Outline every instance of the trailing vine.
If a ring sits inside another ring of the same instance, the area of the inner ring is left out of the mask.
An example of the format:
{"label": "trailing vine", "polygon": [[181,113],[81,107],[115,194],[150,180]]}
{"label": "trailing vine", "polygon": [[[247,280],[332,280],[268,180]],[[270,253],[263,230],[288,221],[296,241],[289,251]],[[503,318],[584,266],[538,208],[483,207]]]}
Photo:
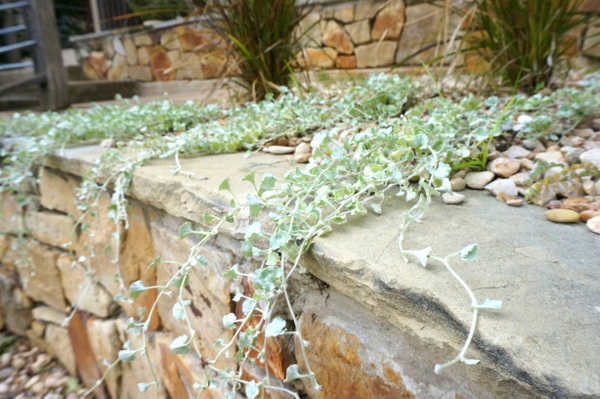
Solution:
{"label": "trailing vine", "polygon": [[[312,135],[313,160],[305,169],[295,168],[280,178],[267,174],[258,179],[253,171],[244,178],[251,192],[244,196],[233,191],[228,178],[219,187],[232,197],[230,208],[204,216],[202,224],[183,223],[179,238],[195,237],[197,241],[183,263],[157,257],[149,267],[173,264],[177,269],[165,285],[146,286],[140,280],[123,289],[117,301],[130,302],[146,290],[157,290],[157,299],[142,317],[128,319],[128,331],[142,336],[142,346],[134,347],[128,341],[109,367],[147,355],[149,323],[160,299],[166,295],[176,299],[171,315],[186,326],[188,331],[171,342],[171,351],[177,354],[197,353],[204,367],[205,379],[197,383],[198,398],[206,388],[221,387],[231,399],[241,390],[251,399],[277,389],[299,398],[296,392],[271,382],[269,366],[263,382],[241,378],[244,362],[266,364],[269,339],[295,338],[300,346],[303,367],[289,365],[284,382],[305,379],[317,392],[320,387],[306,355],[302,335],[288,290],[291,276],[303,270],[302,257],[315,239],[355,217],[382,212],[393,193],[412,204],[399,223],[398,247],[405,260],[416,261],[424,267],[431,261],[440,262],[465,289],[471,300],[473,319],[465,345],[455,359],[435,367],[436,373],[456,362],[471,364],[478,362],[465,356],[475,330],[480,309],[500,309],[501,301],[487,299],[479,303],[465,281],[456,272],[450,262],[458,257],[471,262],[478,254],[474,244],[446,256],[434,256],[431,248],[405,249],[403,244],[409,225],[422,219],[433,197],[449,190],[452,167],[475,157],[483,150],[474,148],[477,143],[488,143],[524,112],[534,118],[519,133],[533,137],[563,134],[600,108],[598,79],[592,78],[587,89],[561,89],[549,96],[479,99],[470,94],[458,102],[431,95],[407,79],[375,75],[345,91],[329,97],[313,93],[298,97],[290,93],[255,104],[223,110],[214,107],[198,108],[189,103],[181,108],[166,102],[136,106],[137,118],[126,107],[72,112],[62,116],[54,114],[19,116],[0,125],[2,135],[32,132],[28,137],[13,141],[12,148],[2,150],[6,160],[0,176],[1,190],[19,196],[24,207],[31,203],[32,194],[22,183],[36,180],[34,167],[43,156],[75,142],[114,138],[118,147],[107,150],[84,175],[76,200],[84,213],[77,223],[82,230],[92,229],[85,217],[98,215],[101,194],[110,193],[109,217],[115,223],[114,248],[118,250],[123,230],[127,228],[127,191],[136,169],[153,159],[168,157],[175,159],[173,173],[187,173],[179,161],[180,157],[245,150],[253,151],[275,137]],[[248,220],[239,256],[246,261],[232,266],[224,276],[249,285],[236,288],[234,301],[241,304],[242,316],[231,313],[223,316],[223,325],[232,335],[215,343],[220,348],[213,358],[202,352],[187,310],[192,303],[183,295],[192,270],[208,264],[202,253],[206,245],[229,225],[242,219]],[[137,385],[142,392],[156,386],[156,381],[145,381]],[[105,114],[123,115],[129,123],[119,124]],[[98,117],[106,122],[100,129],[94,126]],[[157,119],[163,120],[157,129],[148,129]],[[235,363],[221,361],[228,356],[233,356]],[[86,259],[80,259],[79,265],[86,268]]]}

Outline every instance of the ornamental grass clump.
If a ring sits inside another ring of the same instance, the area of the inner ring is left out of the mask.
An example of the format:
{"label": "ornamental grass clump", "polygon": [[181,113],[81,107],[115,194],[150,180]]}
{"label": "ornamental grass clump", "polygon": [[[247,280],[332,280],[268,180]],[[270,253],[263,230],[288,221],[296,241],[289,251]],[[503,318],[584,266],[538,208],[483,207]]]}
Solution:
{"label": "ornamental grass clump", "polygon": [[502,83],[512,85],[528,92],[532,92],[542,87],[546,87],[550,84],[555,73],[559,58],[577,41],[570,33],[585,22],[583,15],[577,13],[583,0],[475,0],[474,27],[477,31],[468,40],[489,65],[493,76],[502,78]]}
{"label": "ornamental grass clump", "polygon": [[279,93],[279,87],[288,85],[292,74],[291,64],[299,50],[299,37],[294,36],[294,32],[305,14],[305,8],[296,6],[295,0],[213,0],[211,9],[215,11],[220,19],[216,24],[218,29],[224,37],[232,42],[234,51],[238,60],[237,82],[250,92],[254,100],[263,100],[268,93]]}

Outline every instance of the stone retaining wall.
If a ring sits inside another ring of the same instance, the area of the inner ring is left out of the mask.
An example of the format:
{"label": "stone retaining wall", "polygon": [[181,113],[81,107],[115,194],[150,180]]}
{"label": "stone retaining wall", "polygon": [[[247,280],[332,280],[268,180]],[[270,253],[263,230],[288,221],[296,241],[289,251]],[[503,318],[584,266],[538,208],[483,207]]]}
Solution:
{"label": "stone retaining wall", "polygon": [[[297,60],[300,66],[313,69],[342,69],[387,67],[400,63],[419,66],[454,50],[433,44],[449,37],[460,22],[459,16],[447,14],[451,20],[447,23],[446,9],[441,5],[423,1],[383,0],[359,0],[350,2],[317,4],[298,27],[303,49]],[[189,79],[208,79],[235,73],[235,69],[226,51],[226,45],[206,22],[181,23],[158,25],[129,32],[111,32],[106,34],[82,36],[74,39],[74,45],[85,75],[91,79],[151,81],[163,81]],[[569,52],[570,56],[582,56],[600,59],[600,26],[595,24],[573,33],[577,38],[577,43]],[[600,12],[600,1],[588,0],[582,5],[582,12],[589,13],[591,22],[594,14]],[[472,56],[468,62],[472,69],[476,69],[477,59]],[[428,46],[432,47],[412,58],[408,58]],[[463,64],[463,57],[457,60],[459,66]]]}
{"label": "stone retaining wall", "polygon": [[[433,365],[453,358],[461,350],[472,315],[464,294],[440,268],[425,270],[415,264],[403,264],[394,243],[404,204],[388,205],[384,217],[370,216],[336,230],[331,237],[318,239],[302,263],[310,271],[290,283],[290,292],[304,338],[310,342],[305,350],[322,388],[319,398],[527,399],[540,398],[590,398],[600,394],[597,351],[597,330],[589,312],[580,312],[580,298],[597,306],[597,240],[590,234],[572,227],[543,225],[543,234],[535,230],[535,220],[544,218],[541,208],[524,207],[511,219],[505,205],[484,193],[469,197],[467,207],[433,206],[420,233],[410,235],[406,243],[417,248],[433,244],[436,251],[450,253],[468,242],[480,242],[484,252],[482,260],[471,268],[461,267],[461,272],[479,298],[489,297],[508,300],[506,312],[484,314],[468,356],[483,360],[479,366],[455,365],[440,375],[433,373]],[[0,219],[0,327],[25,336],[56,357],[88,387],[94,384],[128,341],[136,349],[141,340],[128,329],[128,318],[136,316],[136,308],[152,306],[158,292],[148,290],[130,303],[122,295],[133,281],[142,280],[145,286],[162,285],[174,274],[173,265],[166,262],[147,268],[158,254],[162,259],[183,261],[196,241],[179,238],[179,227],[186,221],[201,225],[203,212],[225,209],[230,199],[217,188],[223,179],[230,176],[233,191],[244,194],[242,178],[252,171],[281,175],[294,166],[284,157],[258,153],[247,159],[241,153],[181,160],[183,168],[202,178],[171,174],[171,160],[156,160],[136,171],[130,189],[129,225],[118,248],[113,242],[114,226],[108,216],[109,194],[101,195],[98,217],[85,217],[92,230],[72,229],[81,212],[73,201],[80,177],[103,150],[93,146],[66,150],[59,156],[50,156],[39,170],[39,207],[20,216],[18,204],[5,195]],[[166,296],[160,300],[156,314],[149,323],[148,357],[117,364],[94,394],[98,398],[140,398],[136,383],[153,381],[150,363],[159,377],[159,398],[196,398],[194,383],[205,381],[201,360],[195,354],[175,355],[169,348],[174,338],[188,330],[172,313],[173,298]],[[232,332],[223,326],[222,317],[231,312],[240,313],[240,304],[232,300],[236,287],[244,287],[244,281],[231,281],[222,276],[234,263],[249,262],[238,255],[245,222],[223,229],[201,253],[208,261],[206,267],[194,269],[183,297],[191,301],[188,313],[202,352],[208,357],[215,355],[214,341],[231,337]],[[268,345],[267,364],[277,383],[316,399],[311,387],[282,383],[287,366],[301,359],[295,341],[271,340]],[[560,237],[566,227],[572,241],[546,249],[545,237]],[[261,379],[266,371],[257,364],[247,364],[242,377]],[[219,390],[206,391],[201,398],[223,398]],[[24,225],[31,232],[22,238],[16,232]],[[576,293],[564,287],[575,278]],[[462,230],[460,239],[446,232]],[[569,342],[572,332],[575,327],[578,339]],[[67,320],[75,302],[78,310]],[[271,398],[287,398],[274,392]]]}

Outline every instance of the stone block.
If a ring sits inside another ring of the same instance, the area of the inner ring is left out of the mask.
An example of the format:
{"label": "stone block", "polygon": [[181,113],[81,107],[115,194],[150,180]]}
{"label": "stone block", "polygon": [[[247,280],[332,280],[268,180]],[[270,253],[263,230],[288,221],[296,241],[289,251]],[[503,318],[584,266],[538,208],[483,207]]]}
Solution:
{"label": "stone block", "polygon": [[[118,357],[118,351],[122,348],[122,344],[117,327],[117,322],[114,320],[102,320],[94,318],[89,318],[86,323],[87,332],[91,346],[96,365],[103,374],[107,371],[108,367],[105,363],[113,363]],[[111,398],[119,398],[121,371],[121,364],[118,364],[106,374],[105,383]]]}
{"label": "stone block", "polygon": [[153,76],[152,73],[151,68],[148,66],[130,66],[129,69],[129,75],[132,80],[141,81],[152,81]]}
{"label": "stone block", "polygon": [[403,0],[392,0],[376,14],[371,33],[372,40],[388,40],[399,39],[405,22],[405,10]]}
{"label": "stone block", "polygon": [[138,34],[134,35],[133,40],[135,45],[139,47],[144,46],[151,46],[154,44],[151,37],[148,34],[144,33],[140,33],[142,34]]}
{"label": "stone block", "polygon": [[[199,339],[199,344],[206,357],[213,357],[220,350],[213,345],[219,338],[230,339],[232,332],[224,328],[222,324],[222,317],[231,312],[230,280],[224,278],[223,273],[234,264],[233,254],[222,251],[210,243],[199,253],[208,261],[205,267],[196,266],[191,269],[189,277],[189,284],[182,289],[183,299],[190,300],[192,304],[185,308],[191,325]],[[191,238],[180,240],[178,236],[179,226],[183,220],[170,217],[154,220],[151,226],[151,230],[156,252],[165,260],[183,263],[187,260],[194,242]],[[163,295],[158,302],[158,311],[165,328],[178,334],[190,334],[185,322],[174,319],[172,310],[179,293],[179,287],[172,286],[168,288],[177,294],[169,296]],[[180,266],[170,263],[161,263],[157,266],[157,285],[165,285],[177,272]]]}
{"label": "stone block", "polygon": [[110,68],[107,75],[107,79],[112,81],[119,80],[126,80],[129,76],[129,71],[127,62],[125,57],[119,54],[116,54],[113,60]]}
{"label": "stone block", "polygon": [[[398,51],[395,58],[397,63],[414,54],[421,49],[438,41],[438,33],[444,26],[444,9],[425,3],[407,7],[406,12],[406,22],[404,31],[398,45]],[[427,63],[436,57],[444,54],[445,49],[433,47],[408,61],[413,64],[421,65],[421,61]]]}
{"label": "stone block", "polygon": [[[68,328],[68,332],[75,360],[77,370],[77,374],[84,385],[90,388],[95,386],[96,382],[102,378],[102,373],[96,361],[88,333],[87,328],[87,324],[85,321],[86,316],[77,310],[72,316]],[[96,399],[110,399],[110,397],[106,384],[102,383],[92,391]]]}
{"label": "stone block", "polygon": [[25,294],[22,289],[16,286],[16,276],[9,274],[4,271],[0,276],[0,308],[2,308],[3,327],[18,335],[25,335],[32,321],[31,309],[32,305],[31,301]]}
{"label": "stone block", "polygon": [[107,64],[106,59],[104,53],[100,52],[91,52],[91,54],[85,58],[82,65],[82,69],[85,76],[92,80],[101,80],[106,78],[107,70]]}
{"label": "stone block", "polygon": [[205,79],[216,78],[220,76],[224,73],[227,66],[228,61],[228,55],[226,50],[221,50],[217,49],[209,53],[203,55],[201,59],[201,65],[202,73]]}
{"label": "stone block", "polygon": [[336,68],[347,69],[356,68],[357,65],[356,56],[352,55],[341,55],[336,58]]}
{"label": "stone block", "polygon": [[300,44],[304,46],[311,47],[320,47],[322,42],[322,34],[320,24],[321,16],[315,12],[311,12],[306,15],[300,22],[297,28],[295,33],[296,37],[300,37]]}
{"label": "stone block", "polygon": [[176,29],[181,50],[185,52],[210,52],[216,48],[224,46],[223,40],[221,38],[215,31],[208,29],[193,29],[182,26],[178,26]]}
{"label": "stone block", "polygon": [[138,64],[144,66],[150,65],[149,64],[150,58],[150,54],[149,47],[145,46],[144,46],[137,48],[137,52]]}
{"label": "stone block", "polygon": [[61,327],[51,324],[46,327],[44,338],[46,344],[45,349],[53,356],[57,358],[60,363],[64,366],[71,375],[77,375],[75,356],[67,328]]}
{"label": "stone block", "polygon": [[348,33],[354,44],[354,45],[358,45],[366,43],[371,40],[371,31],[370,24],[369,20],[362,20],[346,25],[345,28]]}
{"label": "stone block", "polygon": [[181,57],[181,52],[178,50],[172,50],[167,52],[167,55],[169,59],[170,64],[174,64],[178,62]]}
{"label": "stone block", "polygon": [[336,22],[331,19],[326,25],[323,33],[322,40],[323,44],[330,47],[335,49],[338,53],[347,54],[351,54],[354,50],[354,45],[352,41],[342,26]]}
{"label": "stone block", "polygon": [[115,50],[113,45],[112,38],[107,38],[102,41],[102,51],[104,52],[106,59],[112,60],[115,54]]}
{"label": "stone block", "polygon": [[[133,203],[129,210],[129,228],[126,232],[119,259],[124,283],[128,288],[132,282],[139,280],[143,281],[145,286],[152,286],[156,284],[156,274],[157,268],[155,267],[149,269],[148,266],[154,259],[156,255],[152,238],[143,209]],[[150,309],[156,300],[157,294],[157,290],[151,290],[141,293],[139,297],[133,300],[133,307],[124,307],[130,316],[136,316],[140,308]],[[149,330],[159,329],[160,323],[158,312],[154,312],[152,319],[149,323]]]}
{"label": "stone block", "polygon": [[131,66],[138,64],[137,49],[130,36],[125,36],[121,38],[121,42],[125,52],[125,56],[127,60],[127,63]]}
{"label": "stone block", "polygon": [[180,45],[179,38],[177,32],[174,30],[167,30],[163,31],[160,37],[160,44],[168,50],[180,50]]}
{"label": "stone block", "polygon": [[57,266],[60,271],[62,284],[66,299],[72,306],[76,306],[80,309],[100,317],[108,317],[116,312],[117,307],[109,293],[93,279],[92,272],[84,270],[83,265],[76,262],[71,256],[65,255],[61,255],[57,260]]}
{"label": "stone block", "polygon": [[116,53],[124,57],[126,57],[126,51],[124,46],[119,37],[120,36],[115,36],[112,38],[112,42],[115,53]]}
{"label": "stone block", "polygon": [[333,18],[342,23],[350,23],[354,21],[354,5],[345,5],[335,9],[333,16]]}
{"label": "stone block", "polygon": [[183,53],[179,61],[175,67],[176,69],[176,80],[195,79],[200,79],[204,78],[202,70],[202,61],[200,56],[194,53]]}
{"label": "stone block", "polygon": [[[165,387],[171,398],[187,398],[198,397],[198,390],[194,389],[194,384],[198,383],[203,385],[206,381],[206,372],[201,365],[201,360],[197,354],[193,351],[185,355],[176,355],[170,349],[171,342],[178,336],[174,334],[162,333],[155,336],[155,347],[159,361],[158,366]],[[222,394],[207,388],[200,397],[203,399],[221,398]]]}
{"label": "stone block", "polygon": [[325,69],[332,68],[334,65],[337,57],[337,53],[334,49],[327,47],[323,48],[306,48],[298,55],[297,60],[298,64],[302,67],[306,69],[319,69],[317,68]]}
{"label": "stone block", "polygon": [[151,50],[149,58],[149,64],[155,81],[170,81],[174,79],[176,74],[175,70],[171,68],[171,61],[167,53],[162,47],[156,47]]}
{"label": "stone block", "polygon": [[59,326],[63,324],[68,314],[47,306],[38,306],[32,310],[32,317],[36,320],[46,323],[51,323]]}
{"label": "stone block", "polygon": [[389,2],[387,1],[365,1],[360,1],[355,5],[354,21],[364,20],[368,20],[373,19],[378,12]]}
{"label": "stone block", "polygon": [[28,212],[25,216],[25,227],[29,230],[32,237],[41,242],[50,245],[61,248],[73,249],[75,245],[77,238],[75,230],[75,223],[71,216],[46,211],[40,212]]}
{"label": "stone block", "polygon": [[[138,399],[142,394],[138,391],[137,383],[150,383],[154,381],[154,371],[156,371],[160,362],[156,348],[154,344],[156,335],[156,332],[147,332],[147,347],[146,345],[147,356],[140,354],[136,355],[134,360],[121,363],[121,382],[119,399]],[[129,342],[133,350],[141,348],[143,344],[143,340],[140,335],[129,333],[126,329],[126,323],[124,319],[117,319],[116,324],[121,342]],[[157,399],[167,399],[169,396],[165,389],[161,376],[157,374],[158,381],[156,385],[151,386],[145,395]]]}
{"label": "stone block", "polygon": [[600,27],[591,27],[587,29],[586,37],[584,43],[583,50],[583,54],[591,57],[600,58]]}
{"label": "stone block", "polygon": [[37,301],[42,302],[60,311],[64,311],[66,306],[59,271],[57,267],[56,262],[60,252],[38,243],[34,241],[27,242],[27,249],[29,257],[28,262],[22,262],[16,265],[22,283],[27,295]]}
{"label": "stone block", "polygon": [[82,264],[93,271],[93,275],[97,280],[108,292],[111,297],[115,297],[118,294],[125,294],[125,287],[120,285],[120,271],[118,265],[114,261],[117,257],[116,251],[118,251],[120,245],[113,234],[117,232],[117,227],[108,214],[108,208],[111,203],[109,195],[105,191],[99,195],[97,212],[93,215],[89,214],[84,218],[83,223],[89,227],[81,232],[76,250],[76,259],[80,259],[83,256],[85,260]]}
{"label": "stone block", "polygon": [[0,199],[1,199],[0,210],[0,232],[17,232],[22,230],[23,226],[21,214],[21,209],[18,203],[12,198],[10,194],[6,193],[2,193]]}
{"label": "stone block", "polygon": [[[75,202],[76,192],[79,182],[76,178],[70,175],[60,173],[48,168],[40,168],[40,175],[39,185],[40,195],[40,204],[45,208],[69,214],[75,217],[79,217],[81,213]],[[115,60],[119,58],[125,60],[122,56],[116,54]],[[113,68],[115,67],[113,61]]]}
{"label": "stone block", "polygon": [[394,56],[397,46],[397,42],[387,41],[381,41],[383,42],[372,43],[360,46],[357,47],[355,51],[357,64],[357,68],[364,68],[391,65],[394,61]]}

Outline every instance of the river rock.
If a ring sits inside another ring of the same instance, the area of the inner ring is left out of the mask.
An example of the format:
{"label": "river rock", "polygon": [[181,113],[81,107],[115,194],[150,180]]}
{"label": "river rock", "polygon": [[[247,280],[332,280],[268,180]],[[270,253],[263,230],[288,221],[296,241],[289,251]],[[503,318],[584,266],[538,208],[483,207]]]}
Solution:
{"label": "river rock", "polygon": [[498,179],[486,185],[484,188],[496,196],[502,193],[511,196],[518,196],[518,189],[514,181],[507,179]]}
{"label": "river rock", "polygon": [[569,197],[562,203],[561,208],[566,209],[572,210],[579,213],[586,210],[589,210],[592,201],[588,199],[580,197]]}
{"label": "river rock", "polygon": [[579,163],[581,154],[585,152],[585,150],[581,148],[578,148],[570,146],[563,146],[560,151],[562,152],[568,163],[572,164],[575,163]]}
{"label": "river rock", "polygon": [[290,154],[295,152],[295,147],[280,146],[274,145],[273,146],[265,147],[265,151],[270,153],[272,154],[279,155]]}
{"label": "river rock", "polygon": [[550,151],[546,152],[541,152],[537,154],[536,155],[534,159],[549,162],[565,162],[565,158],[564,157],[560,151]]}
{"label": "river rock", "polygon": [[552,209],[545,212],[547,219],[553,222],[562,223],[575,223],[579,221],[580,216],[578,212],[572,210],[564,209]]}
{"label": "river rock", "polygon": [[513,145],[507,149],[503,154],[505,157],[513,159],[524,158],[525,158],[531,154],[531,151],[521,146],[517,145]]}
{"label": "river rock", "polygon": [[500,192],[496,197],[496,199],[505,203],[510,206],[514,206],[515,207],[521,206],[523,203],[523,198],[521,198],[517,196],[513,196]]}
{"label": "river rock", "polygon": [[596,217],[600,217],[600,210],[585,210],[580,213],[580,219],[582,222],[586,222],[592,218]]}
{"label": "river rock", "polygon": [[586,226],[587,226],[589,230],[597,234],[600,234],[600,216],[597,216],[590,219],[586,222]]}
{"label": "river rock", "polygon": [[301,163],[306,163],[310,159],[311,153],[311,149],[310,144],[309,144],[305,142],[301,142],[296,148],[294,152],[294,158],[296,162]]}
{"label": "river rock", "polygon": [[470,172],[465,175],[465,182],[467,187],[474,189],[482,189],[489,183],[493,180],[495,176],[493,172],[487,171],[483,171],[479,172]]}
{"label": "river rock", "polygon": [[594,136],[594,130],[590,128],[587,128],[583,129],[575,129],[573,132],[574,135],[582,138],[587,139],[593,136]]}
{"label": "river rock", "polygon": [[459,177],[455,177],[450,180],[450,182],[452,191],[463,191],[466,187],[466,183],[464,179]]}
{"label": "river rock", "polygon": [[522,142],[522,144],[525,149],[532,150],[545,150],[545,146],[542,144],[540,140],[536,139],[527,139]]}
{"label": "river rock", "polygon": [[600,168],[600,148],[596,148],[584,152],[581,154],[579,158],[580,158],[581,162],[588,162],[592,163],[598,167]]}
{"label": "river rock", "polygon": [[518,172],[522,163],[519,160],[510,158],[500,157],[493,160],[488,165],[488,170],[492,172],[499,177],[506,178]]}
{"label": "river rock", "polygon": [[442,194],[442,199],[444,203],[449,204],[458,204],[464,201],[465,197],[465,195],[458,193],[446,193]]}

